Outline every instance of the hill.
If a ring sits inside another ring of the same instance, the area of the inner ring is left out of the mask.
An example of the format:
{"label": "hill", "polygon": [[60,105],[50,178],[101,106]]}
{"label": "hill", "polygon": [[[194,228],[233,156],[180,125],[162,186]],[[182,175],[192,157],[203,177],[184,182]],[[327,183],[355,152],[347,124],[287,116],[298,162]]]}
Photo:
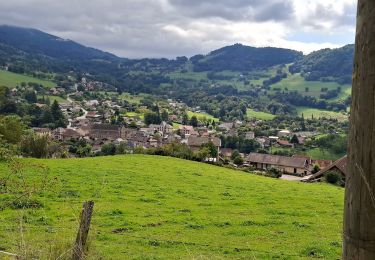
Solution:
{"label": "hill", "polygon": [[290,71],[294,73],[297,72],[301,72],[306,80],[311,81],[317,80],[324,81],[333,81],[337,82],[341,84],[351,84],[354,54],[354,45],[350,44],[340,48],[334,49],[324,49],[313,52],[294,63],[290,68]]}
{"label": "hill", "polygon": [[27,53],[33,52],[35,54],[39,54],[58,59],[77,60],[105,59],[110,60],[118,59],[115,55],[92,48],[87,47],[70,40],[63,39],[46,33],[35,29],[2,25],[0,28],[0,42],[18,49]]}
{"label": "hill", "polygon": [[43,80],[29,76],[19,74],[6,71],[2,70],[0,70],[0,86],[3,86],[14,87],[21,84],[22,82],[29,83],[29,82],[36,83],[48,88],[55,87],[56,85],[55,83],[51,81]]}
{"label": "hill", "polygon": [[303,56],[303,54],[294,50],[270,47],[260,48],[245,46],[241,44],[236,44],[231,46],[227,46],[217,50],[213,51],[206,56],[200,55],[193,56],[190,60],[191,60],[194,66],[194,71],[222,71],[226,70],[239,71],[250,71],[252,70],[268,68],[276,65],[292,63]]}
{"label": "hill", "polygon": [[[122,259],[126,256],[133,259],[158,258],[168,259],[195,258],[243,258],[266,259],[274,258],[293,259],[306,259],[316,257],[328,259],[340,259],[343,198],[343,189],[322,184],[303,184],[268,178],[200,163],[165,157],[134,155],[123,156],[80,159],[46,160],[22,160],[29,167],[36,164],[47,166],[49,170],[49,178],[55,180],[53,186],[38,195],[37,200],[43,207],[23,210],[16,209],[19,204],[2,210],[0,216],[1,225],[0,246],[3,250],[17,252],[18,244],[22,236],[27,252],[32,253],[35,258],[47,258],[54,249],[64,252],[69,249],[75,239],[78,217],[82,201],[91,199],[95,201],[94,215],[90,232],[90,258]],[[5,167],[0,167],[0,173],[4,177]],[[22,205],[39,205],[35,202]],[[24,232],[19,232],[20,224]],[[37,250],[31,252],[29,246]],[[27,168],[27,173],[33,170]]]}

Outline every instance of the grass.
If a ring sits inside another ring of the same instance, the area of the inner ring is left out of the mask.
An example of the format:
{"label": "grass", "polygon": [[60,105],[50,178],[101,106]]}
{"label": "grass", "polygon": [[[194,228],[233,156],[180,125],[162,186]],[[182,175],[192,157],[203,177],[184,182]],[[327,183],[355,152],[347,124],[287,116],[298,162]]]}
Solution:
{"label": "grass", "polygon": [[[36,250],[34,258],[44,259],[50,248],[56,244],[70,246],[75,239],[79,213],[83,200],[94,200],[95,204],[89,237],[90,243],[89,259],[220,259],[269,259],[273,258],[290,259],[307,259],[317,257],[328,259],[340,259],[344,189],[324,184],[304,184],[268,178],[200,163],[165,157],[137,155],[79,159],[23,160],[28,165],[35,163],[49,167],[51,178],[56,179],[51,191],[45,190],[36,199],[43,204],[42,208],[19,210],[7,208],[0,213],[0,246],[3,250],[17,253],[17,243],[22,241]],[[5,174],[5,167],[0,167],[0,176]],[[23,232],[19,231],[22,222]]]}
{"label": "grass", "polygon": [[196,116],[199,121],[203,121],[204,119],[212,121],[213,119],[215,122],[219,122],[219,119],[207,113],[201,113],[189,111],[187,111],[188,117],[191,118],[192,116]]}
{"label": "grass", "polygon": [[[49,95],[44,97],[46,98],[48,97],[50,99],[51,103],[55,101],[56,100],[57,102],[61,104],[62,103],[67,103],[67,100],[59,96],[58,96]],[[40,95],[38,95],[38,98],[42,98],[42,96]]]}
{"label": "grass", "polygon": [[122,93],[119,97],[119,99],[130,102],[128,103],[136,104],[140,104],[141,100],[146,96],[144,95],[132,95],[129,93]]}
{"label": "grass", "polygon": [[333,151],[324,150],[318,148],[314,148],[314,149],[307,150],[305,154],[315,159],[333,160],[334,161],[344,156],[346,154],[336,154],[331,152]]}
{"label": "grass", "polygon": [[275,118],[275,114],[274,116],[273,114],[259,111],[255,111],[252,109],[247,109],[247,115],[249,118],[253,118],[263,120],[271,120]]}
{"label": "grass", "polygon": [[[275,84],[270,87],[273,89],[278,88],[282,90],[286,88],[290,91],[297,91],[301,94],[307,96],[313,96],[319,98],[321,93],[321,88],[327,88],[330,90],[337,89],[337,87],[341,87],[341,91],[338,97],[331,100],[345,99],[350,95],[351,91],[351,85],[347,84],[345,85],[341,85],[335,82],[308,81],[305,81],[303,77],[298,73],[291,75],[289,73],[288,77]],[[309,90],[307,93],[305,90],[306,86]]]}
{"label": "grass", "polygon": [[17,85],[21,85],[22,81],[26,83],[31,82],[43,85],[44,87],[51,88],[56,86],[55,82],[43,80],[36,78],[24,75],[2,70],[0,70],[0,85],[3,85],[9,87],[16,87]]}
{"label": "grass", "polygon": [[134,117],[138,117],[142,120],[144,120],[144,113],[132,112],[126,112],[124,116],[134,118]]}
{"label": "grass", "polygon": [[272,147],[272,152],[281,151],[289,152],[293,154],[309,156],[313,159],[328,160],[336,161],[338,159],[344,156],[346,154],[337,154],[329,150],[316,148],[308,149],[305,151],[297,150],[292,148],[278,147]]}
{"label": "grass", "polygon": [[307,107],[296,107],[297,113],[300,117],[301,116],[303,112],[304,118],[311,118],[312,116],[315,118],[320,118],[322,117],[339,119],[337,120],[342,121],[348,120],[348,116],[345,114],[337,112],[319,109]]}

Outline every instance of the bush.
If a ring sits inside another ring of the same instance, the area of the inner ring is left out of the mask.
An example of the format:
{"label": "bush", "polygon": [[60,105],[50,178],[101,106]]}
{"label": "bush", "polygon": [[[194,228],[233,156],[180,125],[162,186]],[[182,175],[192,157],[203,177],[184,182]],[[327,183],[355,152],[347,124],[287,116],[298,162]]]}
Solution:
{"label": "bush", "polygon": [[244,161],[242,157],[239,155],[238,156],[234,158],[233,163],[237,165],[242,165]]}
{"label": "bush", "polygon": [[267,174],[271,176],[272,177],[276,178],[280,178],[282,175],[282,174],[281,170],[277,169],[277,168],[272,167],[267,170]]}
{"label": "bush", "polygon": [[335,184],[341,184],[342,180],[341,174],[337,172],[333,171],[328,171],[325,176],[325,178],[328,183]]}

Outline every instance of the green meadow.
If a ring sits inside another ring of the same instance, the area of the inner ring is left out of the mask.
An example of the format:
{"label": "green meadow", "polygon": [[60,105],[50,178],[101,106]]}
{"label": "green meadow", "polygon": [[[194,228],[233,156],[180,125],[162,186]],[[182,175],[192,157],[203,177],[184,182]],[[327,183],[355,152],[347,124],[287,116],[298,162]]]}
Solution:
{"label": "green meadow", "polygon": [[220,121],[218,120],[220,119],[216,118],[213,116],[207,113],[197,112],[187,111],[188,117],[191,118],[192,116],[196,116],[199,121],[201,121],[205,119],[208,120],[212,121],[213,119],[216,122]]}
{"label": "green meadow", "polygon": [[275,118],[275,115],[274,115],[270,113],[260,111],[256,111],[252,109],[247,109],[247,115],[249,118],[253,118],[263,120],[271,120]]}
{"label": "green meadow", "polygon": [[323,117],[328,118],[334,118],[340,121],[343,121],[348,120],[348,115],[338,112],[331,111],[313,108],[307,107],[296,107],[298,117],[299,116],[304,115],[304,118],[312,118],[310,117],[319,118]]}
{"label": "green meadow", "polygon": [[[338,97],[331,100],[345,99],[350,95],[351,91],[351,86],[347,84],[345,85],[341,85],[335,82],[308,81],[305,81],[303,77],[298,73],[294,74],[289,74],[288,77],[271,86],[272,89],[280,88],[278,89],[283,90],[286,88],[290,91],[298,91],[301,95],[312,96],[319,98],[322,88],[326,88],[329,90],[337,89],[339,87],[342,89]],[[305,89],[308,88],[308,91]]]}
{"label": "green meadow", "polygon": [[0,70],[0,85],[3,85],[9,87],[15,87],[23,82],[27,83],[31,82],[43,85],[44,87],[51,88],[56,86],[55,82],[44,80],[24,75],[11,72],[2,70]]}
{"label": "green meadow", "polygon": [[[38,178],[31,166],[45,167],[47,175],[39,180],[49,180],[45,189],[32,198],[32,203],[18,203],[5,206],[8,197],[3,196],[0,200],[2,207],[0,217],[0,250],[26,255],[30,259],[69,259],[71,247],[75,238],[82,201],[93,200],[95,204],[89,239],[88,259],[300,259],[320,258],[325,259],[340,259],[344,189],[326,184],[306,184],[269,178],[201,163],[166,157],[138,155],[121,156],[78,159],[20,160],[26,165],[25,182],[38,183]],[[4,177],[8,171],[3,163],[0,168],[0,177]],[[23,209],[18,205],[30,205]]]}
{"label": "green meadow", "polygon": [[[58,103],[62,104],[60,103],[67,103],[67,100],[59,96],[47,95],[49,96],[44,96],[45,98],[49,98],[51,102],[51,103],[55,101],[55,99]],[[38,98],[42,98],[43,97],[42,95],[38,95]]]}

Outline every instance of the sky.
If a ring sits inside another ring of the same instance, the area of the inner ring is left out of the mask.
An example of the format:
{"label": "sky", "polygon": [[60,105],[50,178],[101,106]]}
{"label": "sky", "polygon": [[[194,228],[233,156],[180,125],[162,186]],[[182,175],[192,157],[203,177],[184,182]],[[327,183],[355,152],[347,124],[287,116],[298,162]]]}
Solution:
{"label": "sky", "polygon": [[70,39],[85,45],[114,53],[119,56],[128,58],[159,57],[173,58],[177,56],[191,56],[197,54],[206,54],[213,50],[237,43],[258,47],[280,47],[298,50],[306,53],[323,48],[335,48],[354,42],[356,7],[356,0],[60,0],[0,0],[0,24],[35,28],[66,39]]}

